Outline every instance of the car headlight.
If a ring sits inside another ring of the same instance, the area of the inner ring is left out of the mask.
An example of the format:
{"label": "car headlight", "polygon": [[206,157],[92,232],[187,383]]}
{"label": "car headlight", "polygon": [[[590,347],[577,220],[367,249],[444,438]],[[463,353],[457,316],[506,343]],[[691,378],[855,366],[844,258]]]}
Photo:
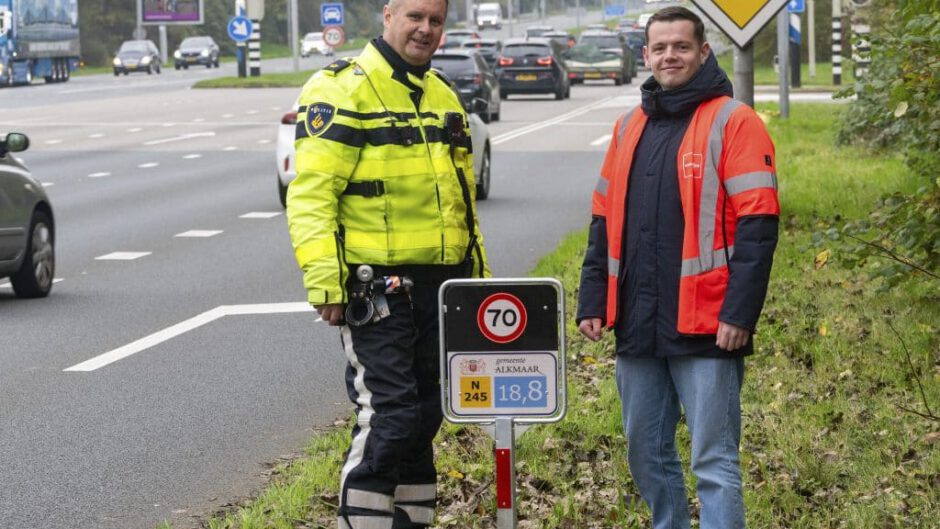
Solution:
{"label": "car headlight", "polygon": [[206,49],[201,51],[200,55],[204,57],[208,57],[209,55],[209,50]]}
{"label": "car headlight", "polygon": [[119,57],[115,57],[113,60],[113,65],[116,66],[121,66],[122,64],[122,62],[120,58]]}
{"label": "car headlight", "polygon": [[182,54],[180,50],[176,50],[174,53],[174,58],[178,59],[182,58]]}
{"label": "car headlight", "polygon": [[145,56],[140,60],[141,64],[149,64],[151,61],[152,60],[150,56]]}

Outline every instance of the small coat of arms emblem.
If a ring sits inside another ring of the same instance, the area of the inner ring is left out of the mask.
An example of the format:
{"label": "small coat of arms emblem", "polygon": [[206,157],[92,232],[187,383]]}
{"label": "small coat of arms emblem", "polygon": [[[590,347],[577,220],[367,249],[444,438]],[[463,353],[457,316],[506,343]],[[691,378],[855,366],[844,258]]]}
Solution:
{"label": "small coat of arms emblem", "polygon": [[460,362],[460,370],[462,375],[480,375],[485,373],[486,365],[484,361],[480,359],[467,359]]}
{"label": "small coat of arms emblem", "polygon": [[309,105],[307,111],[305,125],[309,136],[315,136],[320,134],[325,131],[333,120],[336,112],[334,106],[322,102]]}

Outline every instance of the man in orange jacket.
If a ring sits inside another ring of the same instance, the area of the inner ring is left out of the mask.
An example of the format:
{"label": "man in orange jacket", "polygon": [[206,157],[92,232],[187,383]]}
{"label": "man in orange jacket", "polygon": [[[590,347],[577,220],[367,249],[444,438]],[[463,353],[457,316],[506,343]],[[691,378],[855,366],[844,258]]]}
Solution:
{"label": "man in orange jacket", "polygon": [[598,341],[605,326],[616,333],[617,371],[630,470],[641,494],[651,508],[654,529],[689,529],[691,519],[674,435],[682,406],[691,435],[692,461],[701,508],[700,529],[744,529],[745,523],[738,454],[740,435],[740,396],[744,357],[753,352],[752,336],[764,301],[777,239],[779,211],[774,147],[761,120],[751,108],[732,99],[732,86],[710,51],[701,19],[686,8],[670,7],[653,14],[648,23],[644,58],[653,75],[641,86],[642,104],[618,119],[593,197],[591,230],[582,272],[577,320],[582,334]]}

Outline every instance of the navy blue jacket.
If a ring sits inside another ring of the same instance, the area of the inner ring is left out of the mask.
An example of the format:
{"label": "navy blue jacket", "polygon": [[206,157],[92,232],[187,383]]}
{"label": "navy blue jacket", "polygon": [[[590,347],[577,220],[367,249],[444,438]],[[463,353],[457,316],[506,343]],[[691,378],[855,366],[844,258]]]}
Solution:
{"label": "navy blue jacket", "polygon": [[[752,341],[743,348],[731,353],[717,348],[714,336],[681,336],[677,330],[679,288],[684,224],[677,178],[677,152],[695,109],[703,102],[724,95],[732,96],[732,84],[711,55],[698,73],[683,87],[665,92],[651,76],[642,86],[642,109],[649,118],[635,152],[630,175],[624,237],[618,308],[618,321],[614,322],[618,354],[657,357],[688,355],[729,357],[753,353]],[[765,296],[777,240],[778,218],[770,216],[747,216],[738,219],[734,253],[729,264],[729,286],[718,320],[753,330],[756,326]],[[594,217],[591,223],[588,246],[582,270],[577,321],[592,317],[606,318],[607,254],[606,223],[604,217]]]}

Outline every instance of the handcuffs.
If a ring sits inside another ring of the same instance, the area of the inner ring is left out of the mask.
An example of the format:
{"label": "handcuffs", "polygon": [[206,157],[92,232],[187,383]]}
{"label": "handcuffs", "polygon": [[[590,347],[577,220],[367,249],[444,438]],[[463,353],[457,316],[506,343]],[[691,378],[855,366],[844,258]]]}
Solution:
{"label": "handcuffs", "polygon": [[405,276],[396,275],[375,277],[372,267],[368,265],[359,265],[356,271],[356,281],[350,287],[349,295],[350,299],[345,311],[345,319],[348,325],[356,327],[379,321],[390,315],[390,309],[386,298],[386,294],[408,293],[414,285],[413,280]]}

